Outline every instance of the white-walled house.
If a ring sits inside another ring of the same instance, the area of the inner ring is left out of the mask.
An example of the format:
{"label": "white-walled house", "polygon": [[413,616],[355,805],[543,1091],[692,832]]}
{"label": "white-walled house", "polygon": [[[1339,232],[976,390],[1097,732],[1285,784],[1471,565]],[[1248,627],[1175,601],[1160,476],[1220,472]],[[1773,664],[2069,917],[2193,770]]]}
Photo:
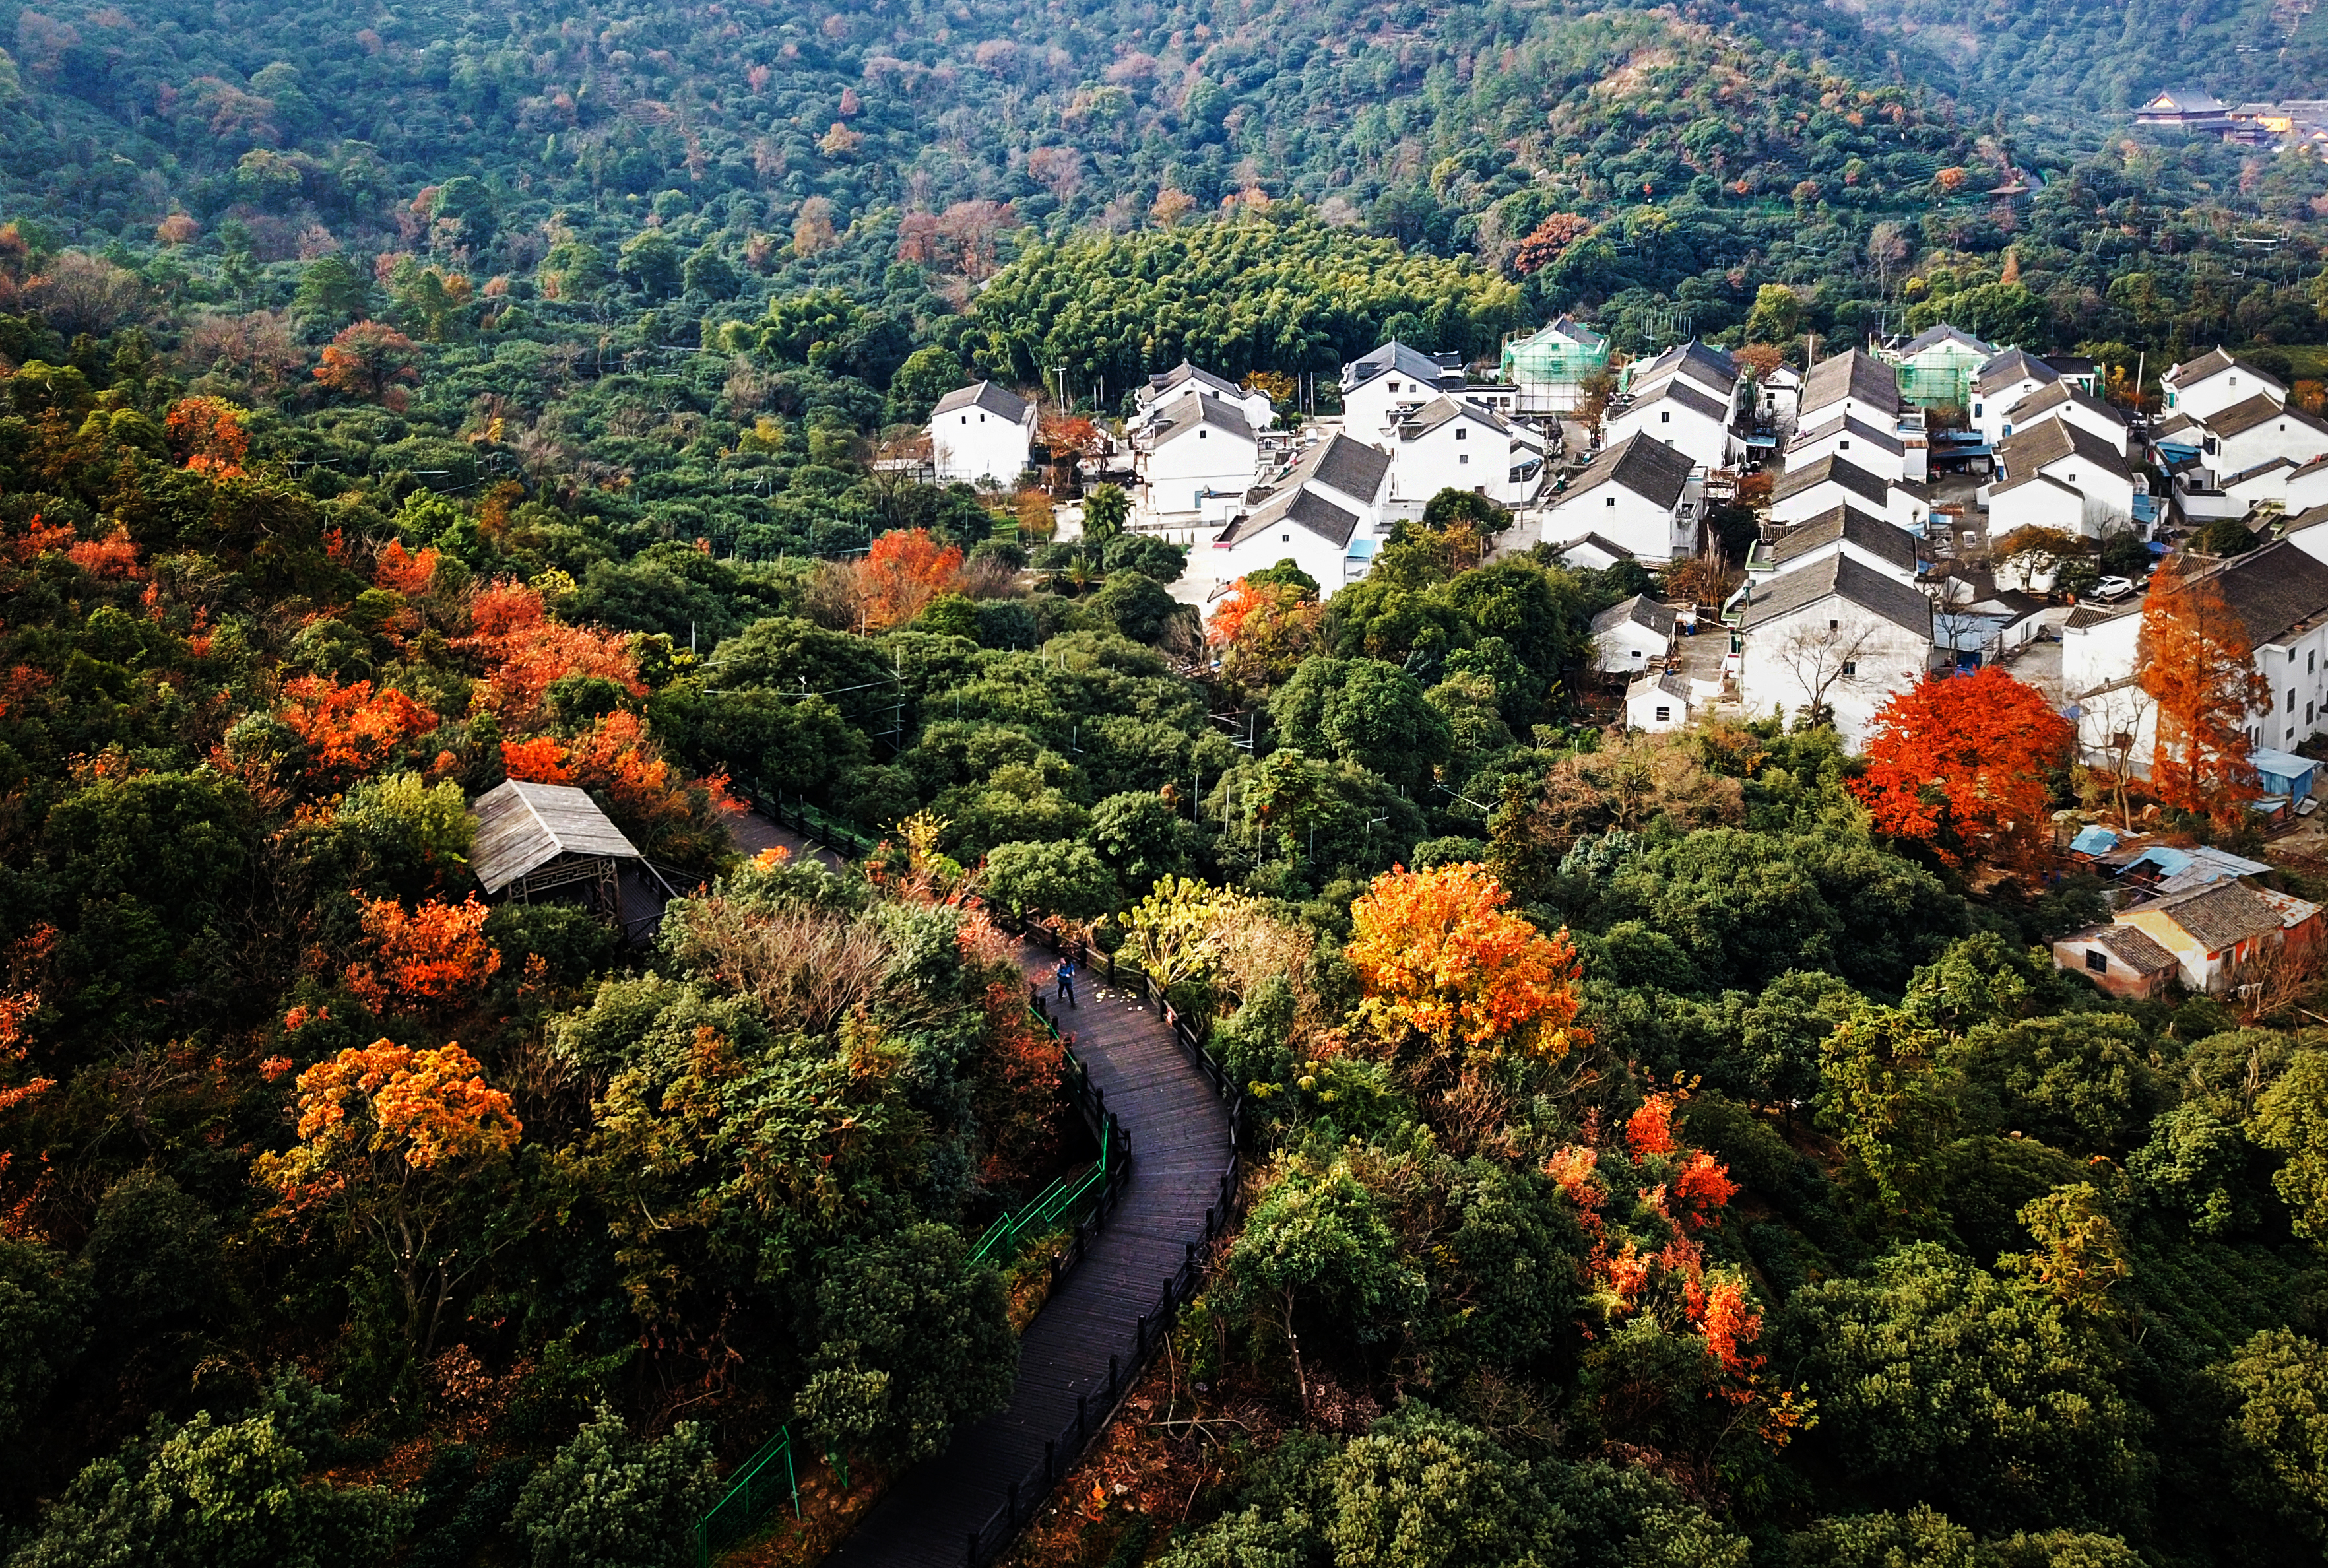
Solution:
{"label": "white-walled house", "polygon": [[[2220,561],[2188,560],[2190,580],[2209,579],[2248,634],[2255,669],[2270,694],[2264,706],[2245,716],[2249,746],[2288,750],[2328,728],[2328,564],[2303,547],[2299,534]],[[2154,738],[2154,708],[2139,690],[2141,606],[2080,606],[2063,628],[2062,690],[2079,709],[2080,742],[2090,761],[2106,758],[2117,734],[2135,737],[2136,774],[2147,775]]]}
{"label": "white-walled house", "polygon": [[1792,527],[1775,540],[1756,546],[1745,566],[1751,577],[1761,581],[1821,562],[1839,554],[1908,585],[1916,583],[1919,565],[1917,540],[1912,535],[1879,517],[1854,506],[1839,505]]}
{"label": "white-walled house", "polygon": [[1338,433],[1304,454],[1293,466],[1252,496],[1248,509],[1215,536],[1211,548],[1191,556],[1190,569],[1208,574],[1217,587],[1287,558],[1295,560],[1328,596],[1369,569],[1373,548],[1385,530],[1391,458],[1380,450]]}
{"label": "white-walled house", "polygon": [[1242,408],[1200,392],[1174,399],[1161,409],[1157,421],[1134,440],[1134,468],[1140,485],[1142,522],[1168,526],[1181,514],[1203,515],[1209,507],[1220,517],[1253,487],[1258,473],[1260,450],[1257,436]]}
{"label": "white-walled house", "polygon": [[1836,455],[1886,482],[1903,482],[1908,476],[1906,449],[1893,432],[1871,425],[1846,412],[1815,427],[1800,427],[1786,447],[1786,469],[1806,467],[1825,456]]}
{"label": "white-walled house", "polygon": [[1687,455],[1694,465],[1710,469],[1732,466],[1744,453],[1744,443],[1733,426],[1732,408],[1694,381],[1674,374],[1603,420],[1604,439],[1613,444],[1638,434]]}
{"label": "white-walled house", "polygon": [[2048,419],[2060,419],[2080,428],[2112,446],[2123,457],[2130,454],[2131,432],[2127,419],[2114,408],[2075,389],[2066,379],[2029,394],[2012,407],[2008,419],[2014,433],[2029,429]]}
{"label": "white-walled house", "polygon": [[1420,406],[1444,393],[1460,393],[1465,385],[1460,355],[1430,355],[1394,340],[1343,366],[1340,385],[1345,432],[1362,440],[1374,441],[1393,428],[1401,411]]}
{"label": "white-walled house", "polygon": [[1037,428],[1036,406],[988,380],[954,390],[943,397],[933,409],[929,429],[935,477],[939,484],[991,482],[1004,486],[1015,484],[1027,471]]}
{"label": "white-walled house", "polygon": [[2328,454],[2328,422],[2259,394],[2216,411],[2201,420],[2204,430],[2201,464],[2217,481],[2248,473],[2278,457],[2295,465],[2305,465]]}
{"label": "white-walled house", "polygon": [[1657,672],[1643,672],[1629,684],[1625,698],[1627,723],[1630,728],[1648,733],[1663,733],[1686,727],[1691,718],[1694,698],[1690,681],[1679,671],[1670,670]]}
{"label": "white-walled house", "polygon": [[[2046,419],[2007,437],[1996,450],[1999,478],[1985,489],[1991,534],[2001,535],[2029,525],[2067,528],[2092,539],[2130,526],[2138,482],[2119,450],[2079,426],[2061,419]],[[2064,493],[2078,498],[2072,509]]]}
{"label": "white-walled house", "polygon": [[1933,665],[1933,606],[1920,590],[1840,553],[1751,587],[1749,597],[1735,607],[1741,706],[1751,718],[1779,711],[1790,720],[1798,711],[1823,699],[1846,745],[1855,750],[1864,744],[1874,715],[1892,696],[1922,679]]}
{"label": "white-walled house", "polygon": [[2048,363],[2019,348],[2010,348],[1981,365],[1974,379],[1968,417],[1971,424],[1991,446],[2002,440],[2011,430],[2010,411],[2025,398],[2060,384],[2060,375]]}
{"label": "white-walled house", "polygon": [[2220,411],[2260,394],[2278,405],[2286,402],[2288,390],[2269,375],[2238,360],[2219,346],[2194,360],[2173,366],[2162,374],[2163,413],[2180,412],[2203,423]]}
{"label": "white-walled house", "polygon": [[1442,395],[1415,409],[1396,427],[1389,452],[1392,459],[1390,501],[1403,517],[1419,517],[1424,506],[1444,488],[1476,493],[1504,506],[1515,505],[1525,493],[1513,475],[1516,463],[1513,427],[1496,412],[1473,402]]}
{"label": "white-walled house", "polygon": [[1591,624],[1595,670],[1606,673],[1637,672],[1645,670],[1650,662],[1666,658],[1671,653],[1676,634],[1676,616],[1673,607],[1637,594],[1593,617]]}
{"label": "white-walled house", "polygon": [[1899,484],[1887,481],[1838,455],[1826,455],[1781,474],[1773,485],[1769,518],[1774,523],[1798,524],[1840,506],[1852,506],[1879,513],[1894,525],[1920,533],[1926,519],[1926,504]]}
{"label": "white-walled house", "polygon": [[1561,564],[1573,570],[1604,570],[1620,561],[1638,559],[1629,549],[1598,533],[1589,531],[1580,536],[1563,541],[1552,542],[1550,548]]}
{"label": "white-walled house", "polygon": [[1599,534],[1646,562],[1665,562],[1694,553],[1698,523],[1686,499],[1694,463],[1691,457],[1637,434],[1607,449],[1579,474],[1568,491],[1551,502],[1547,538],[1576,540],[1588,533]]}
{"label": "white-walled house", "polygon": [[1736,361],[1725,352],[1692,340],[1666,350],[1649,359],[1635,361],[1625,366],[1623,390],[1627,397],[1646,399],[1675,378],[1734,410],[1741,373]]}
{"label": "white-walled house", "polygon": [[1238,408],[1255,433],[1268,429],[1275,421],[1275,408],[1267,392],[1242,388],[1185,360],[1169,372],[1150,377],[1137,396],[1140,407],[1135,423],[1144,425],[1155,422],[1181,399],[1205,395]]}
{"label": "white-walled house", "polygon": [[1757,417],[1760,421],[1782,435],[1789,434],[1798,427],[1801,397],[1804,381],[1803,372],[1791,365],[1782,364],[1759,380],[1755,394]]}

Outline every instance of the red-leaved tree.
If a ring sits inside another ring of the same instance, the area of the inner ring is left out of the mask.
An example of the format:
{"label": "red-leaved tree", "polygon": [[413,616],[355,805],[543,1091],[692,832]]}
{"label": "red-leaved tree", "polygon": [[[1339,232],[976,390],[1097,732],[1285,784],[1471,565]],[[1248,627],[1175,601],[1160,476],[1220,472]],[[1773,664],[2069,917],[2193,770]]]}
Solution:
{"label": "red-leaved tree", "polygon": [[1867,747],[1868,769],[1849,786],[1869,810],[1880,831],[1925,844],[1951,866],[1978,860],[2023,869],[2042,858],[2050,844],[2044,830],[2049,774],[2064,763],[2075,736],[2073,726],[2051,709],[2041,693],[1993,665],[1951,678],[1929,677],[1896,694],[1878,711]]}
{"label": "red-leaved tree", "polygon": [[380,404],[400,413],[408,404],[408,386],[419,380],[415,363],[419,352],[413,342],[391,326],[365,320],[342,330],[325,348],[313,375],[320,383],[352,397]]}
{"label": "red-leaved tree", "polygon": [[2149,787],[2161,801],[2185,811],[2231,822],[2260,792],[2259,779],[2249,759],[2248,714],[2270,705],[2271,689],[2255,667],[2251,639],[2244,624],[2228,605],[2213,575],[2195,573],[2180,555],[2170,555],[2154,574],[2145,604],[2139,646],[2139,684],[2156,705],[2156,731]]}
{"label": "red-leaved tree", "polygon": [[503,579],[478,592],[471,606],[471,632],[455,644],[483,660],[489,703],[503,721],[531,719],[552,681],[569,674],[602,677],[636,696],[645,694],[624,634],[574,626],[552,618],[540,591],[513,579]]}
{"label": "red-leaved tree", "polygon": [[346,981],[374,1012],[439,1010],[451,1003],[471,999],[501,967],[501,953],[482,930],[491,910],[472,895],[457,906],[430,898],[408,914],[394,897],[365,901],[360,917],[372,953],[347,968]]}
{"label": "red-leaved tree", "polygon": [[879,630],[908,622],[934,598],[953,586],[964,557],[957,546],[941,545],[926,529],[893,530],[876,539],[858,570],[864,614],[868,629]]}
{"label": "red-leaved tree", "polygon": [[368,680],[342,687],[323,677],[306,676],[286,682],[277,717],[309,748],[309,774],[336,780],[374,770],[401,746],[437,728],[437,716],[405,693],[391,689],[376,690]]}

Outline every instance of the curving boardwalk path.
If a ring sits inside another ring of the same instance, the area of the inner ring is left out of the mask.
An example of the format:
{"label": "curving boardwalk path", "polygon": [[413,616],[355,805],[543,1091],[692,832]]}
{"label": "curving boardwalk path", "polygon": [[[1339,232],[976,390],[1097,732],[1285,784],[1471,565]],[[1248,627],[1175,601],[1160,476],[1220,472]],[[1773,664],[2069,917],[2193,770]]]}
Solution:
{"label": "curving boardwalk path", "polygon": [[[1139,1319],[1156,1311],[1164,1284],[1205,1235],[1207,1207],[1216,1201],[1233,1149],[1228,1111],[1160,1018],[1131,995],[1110,992],[1089,973],[1079,980],[1080,1008],[1057,1008],[1058,1021],[1131,1140],[1134,1162],[1118,1206],[1079,1263],[1065,1276],[1022,1338],[1018,1377],[1007,1409],[957,1433],[948,1450],[900,1476],[852,1534],[824,1559],[825,1568],[963,1568],[969,1535],[987,1525],[1018,1483],[1044,1460],[1044,1447],[1076,1417],[1078,1395],[1086,1399],[1094,1433],[1106,1423],[1110,1356],[1127,1357]],[[797,836],[755,813],[735,824],[737,841],[752,851],[780,843],[798,853],[807,848]],[[1055,958],[1030,945],[1022,952],[1022,967],[1051,994]],[[1060,1452],[1062,1470],[1075,1456]]]}

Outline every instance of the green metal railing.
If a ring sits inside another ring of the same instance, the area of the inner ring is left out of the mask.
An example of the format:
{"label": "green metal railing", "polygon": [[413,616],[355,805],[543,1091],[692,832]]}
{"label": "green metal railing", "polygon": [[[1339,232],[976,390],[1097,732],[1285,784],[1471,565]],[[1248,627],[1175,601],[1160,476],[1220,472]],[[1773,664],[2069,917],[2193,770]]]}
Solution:
{"label": "green metal railing", "polygon": [[999,1217],[983,1232],[971,1256],[971,1263],[1006,1262],[1018,1253],[1026,1239],[1080,1222],[1082,1207],[1094,1204],[1111,1172],[1111,1127],[1103,1121],[1101,1127],[1101,1150],[1098,1163],[1084,1171],[1061,1178],[1016,1213]]}
{"label": "green metal railing", "polygon": [[[709,1568],[714,1555],[745,1540],[788,1490],[796,1518],[803,1516],[791,1434],[786,1424],[738,1469],[727,1492],[702,1516],[695,1533],[695,1556],[699,1568]],[[774,1472],[778,1460],[783,1461],[781,1477]]]}
{"label": "green metal railing", "polygon": [[[1063,1046],[1069,1073],[1068,1086],[1086,1121],[1094,1127],[1100,1141],[1099,1160],[1092,1168],[1058,1178],[1028,1205],[994,1221],[979,1238],[969,1263],[1008,1263],[1029,1237],[1072,1226],[1077,1242],[1065,1258],[1053,1260],[1053,1277],[1081,1256],[1084,1224],[1096,1221],[1129,1164],[1129,1146],[1091,1082],[1087,1067],[1074,1054],[1038,995],[1030,985],[1028,1012]],[[709,1568],[716,1556],[748,1538],[788,1494],[797,1519],[803,1516],[792,1433],[787,1423],[738,1468],[726,1493],[700,1517],[694,1533],[694,1557],[699,1568]],[[848,1472],[841,1454],[826,1454],[847,1488]],[[787,810],[788,825],[797,825],[805,809]]]}

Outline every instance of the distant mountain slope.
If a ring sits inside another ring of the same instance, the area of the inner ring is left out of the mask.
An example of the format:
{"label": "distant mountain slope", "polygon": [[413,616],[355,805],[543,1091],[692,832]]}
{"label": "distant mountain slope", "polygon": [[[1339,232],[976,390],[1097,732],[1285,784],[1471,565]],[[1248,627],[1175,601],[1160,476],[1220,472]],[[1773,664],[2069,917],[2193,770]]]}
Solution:
{"label": "distant mountain slope", "polygon": [[2163,88],[2201,83],[2228,101],[2328,96],[2328,17],[2292,0],[2060,0],[2037,6],[2013,0],[1838,0],[1838,7],[1864,24],[1872,39],[1898,39],[1953,69],[1967,93],[2037,112],[2064,108],[2105,111],[2129,109]]}
{"label": "distant mountain slope", "polygon": [[[179,209],[203,225],[240,218],[261,261],[344,244],[485,252],[512,227],[534,229],[555,210],[634,230],[665,190],[737,232],[765,231],[811,252],[863,225],[967,201],[1011,202],[1015,217],[1127,226],[1170,191],[1206,209],[1246,191],[1348,205],[1378,231],[1441,253],[1524,233],[1550,204],[1696,188],[1710,202],[1762,201],[1858,157],[1878,164],[1912,142],[1921,179],[1948,149],[1914,100],[1932,62],[1868,42],[1854,19],[1815,4],[1647,12],[1527,4],[1424,5],[1417,0],[1188,0],[1174,6],[881,0],[858,7],[594,5],[584,9],[409,7],[348,12],[315,4],[186,5],[169,0],[46,0],[38,7],[0,5],[0,196],[64,239],[146,238]],[[1890,99],[1870,107],[1829,61],[1878,73]],[[1887,165],[1871,190],[1913,182]],[[1845,124],[1873,106],[1881,123]]]}

